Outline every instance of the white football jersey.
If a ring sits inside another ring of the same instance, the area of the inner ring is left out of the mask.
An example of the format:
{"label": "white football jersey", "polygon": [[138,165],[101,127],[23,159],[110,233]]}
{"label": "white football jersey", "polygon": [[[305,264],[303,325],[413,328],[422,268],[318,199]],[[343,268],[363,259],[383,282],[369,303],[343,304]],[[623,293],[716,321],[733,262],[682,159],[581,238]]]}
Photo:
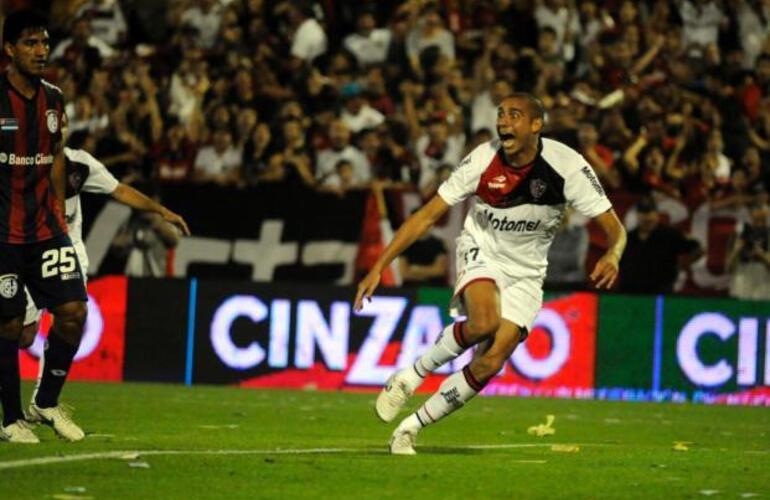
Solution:
{"label": "white football jersey", "polygon": [[534,278],[542,284],[546,271],[548,250],[568,204],[587,217],[591,218],[599,215],[612,207],[589,163],[575,150],[557,141],[544,138],[540,142],[538,155],[528,170],[516,170],[505,162],[499,140],[490,141],[480,145],[464,158],[448,179],[439,187],[438,194],[448,205],[454,205],[472,196],[474,201],[465,220],[461,238],[471,238],[484,254],[492,258],[503,273],[514,278]]}
{"label": "white football jersey", "polygon": [[[113,193],[120,183],[107,169],[104,165],[89,153],[83,150],[76,150],[65,147],[66,172],[67,178],[65,208],[66,212],[65,216],[71,241],[77,250],[82,246],[82,216],[80,198],[80,192],[87,192],[109,194]],[[84,270],[88,267],[85,252],[78,252],[81,264]]]}

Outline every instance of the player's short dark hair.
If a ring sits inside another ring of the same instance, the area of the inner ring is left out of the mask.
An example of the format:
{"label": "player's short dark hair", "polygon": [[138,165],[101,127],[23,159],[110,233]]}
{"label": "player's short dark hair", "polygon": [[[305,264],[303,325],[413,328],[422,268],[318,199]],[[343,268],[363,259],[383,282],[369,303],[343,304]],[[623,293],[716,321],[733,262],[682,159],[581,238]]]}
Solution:
{"label": "player's short dark hair", "polygon": [[541,100],[532,94],[525,92],[515,92],[505,97],[503,100],[512,99],[519,99],[524,100],[527,104],[527,108],[529,113],[533,119],[539,119],[544,121],[546,113],[545,108]]}
{"label": "player's short dark hair", "polygon": [[3,25],[2,37],[3,43],[10,43],[15,44],[22,35],[25,30],[32,29],[46,30],[48,26],[48,18],[41,12],[35,9],[25,8],[11,13],[6,18]]}

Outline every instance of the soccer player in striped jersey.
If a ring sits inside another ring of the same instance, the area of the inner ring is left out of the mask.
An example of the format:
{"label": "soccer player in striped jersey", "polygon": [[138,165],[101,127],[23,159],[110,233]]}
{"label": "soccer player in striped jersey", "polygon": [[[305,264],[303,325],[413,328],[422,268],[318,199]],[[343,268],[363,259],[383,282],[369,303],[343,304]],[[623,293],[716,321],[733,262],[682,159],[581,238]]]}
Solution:
{"label": "soccer player in striped jersey", "polygon": [[441,218],[451,206],[471,197],[474,201],[457,242],[457,279],[453,301],[468,319],[447,327],[433,346],[411,366],[398,371],[387,382],[376,402],[376,413],[386,423],[394,419],[427,374],[455,358],[474,345],[478,347],[471,362],[461,371],[450,375],[424,404],[400,423],[391,436],[390,451],[394,454],[415,454],[414,445],[418,432],[460,408],[483,389],[484,385],[502,369],[519,343],[524,341],[542,303],[542,286],[546,271],[548,249],[568,205],[596,221],[607,235],[608,248],[590,275],[597,288],[611,287],[617,278],[620,258],[625,247],[625,231],[588,162],[578,153],[562,143],[540,137],[545,118],[541,103],[531,95],[519,92],[504,99],[498,108],[497,129],[499,138],[479,145],[460,164],[440,187],[436,196],[404,222],[370,272],[359,284],[354,306],[359,311],[378,286],[382,269]]}
{"label": "soccer player in striped jersey", "polygon": [[30,418],[50,425],[65,439],[75,441],[83,438],[84,434],[58,402],[70,365],[79,345],[87,312],[86,303],[87,298],[80,268],[64,222],[64,159],[61,131],[64,103],[61,91],[42,78],[50,50],[47,19],[36,11],[25,9],[8,14],[3,25],[3,51],[10,61],[7,73],[0,75],[0,401],[3,411],[0,438],[16,443],[35,443],[40,441],[27,423],[22,409],[18,357],[18,342],[21,335],[26,302],[24,287],[28,287],[36,302],[51,311],[54,318],[45,353],[46,372],[42,376],[35,399],[30,406]]}

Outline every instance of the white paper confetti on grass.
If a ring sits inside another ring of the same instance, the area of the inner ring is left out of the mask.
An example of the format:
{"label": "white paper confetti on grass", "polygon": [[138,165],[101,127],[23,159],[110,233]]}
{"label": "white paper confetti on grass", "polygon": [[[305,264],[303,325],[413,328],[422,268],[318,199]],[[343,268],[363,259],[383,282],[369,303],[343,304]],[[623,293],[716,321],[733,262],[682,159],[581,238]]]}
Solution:
{"label": "white paper confetti on grass", "polygon": [[225,424],[223,425],[199,425],[198,427],[202,429],[212,430],[225,429],[235,429],[239,428],[239,424]]}
{"label": "white paper confetti on grass", "polygon": [[84,493],[87,491],[85,487],[79,486],[73,486],[69,487],[65,487],[64,490],[67,493]]}
{"label": "white paper confetti on grass", "polygon": [[575,453],[580,451],[580,447],[578,445],[564,444],[555,444],[551,446],[551,451],[557,452],[570,453]]}
{"label": "white paper confetti on grass", "polygon": [[555,434],[556,430],[552,426],[555,420],[555,415],[547,415],[545,423],[529,427],[527,432],[531,435],[535,435],[539,437],[549,436]]}
{"label": "white paper confetti on grass", "polygon": [[711,496],[716,495],[720,493],[720,491],[718,490],[704,489],[706,490],[700,490],[699,494],[706,496]]}
{"label": "white paper confetti on grass", "polygon": [[740,494],[741,498],[752,498],[760,496],[758,493],[749,492],[745,492]]}
{"label": "white paper confetti on grass", "polygon": [[148,469],[150,468],[150,464],[146,462],[141,461],[137,461],[135,462],[131,462],[128,464],[130,468],[139,468]]}
{"label": "white paper confetti on grass", "polygon": [[123,454],[119,458],[122,460],[136,460],[141,455],[137,452],[131,452]]}

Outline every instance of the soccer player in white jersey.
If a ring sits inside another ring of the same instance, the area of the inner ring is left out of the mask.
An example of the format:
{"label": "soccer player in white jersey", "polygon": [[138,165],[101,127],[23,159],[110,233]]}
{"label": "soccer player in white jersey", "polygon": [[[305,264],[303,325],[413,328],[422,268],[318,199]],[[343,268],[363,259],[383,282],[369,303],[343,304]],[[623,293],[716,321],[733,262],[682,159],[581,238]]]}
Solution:
{"label": "soccer player in white jersey", "polygon": [[[130,186],[119,182],[102,163],[86,151],[64,147],[67,177],[66,186],[66,220],[69,234],[82,270],[82,277],[86,281],[89,262],[82,236],[82,216],[80,198],[80,192],[108,194],[118,201],[137,210],[157,213],[166,221],[174,225],[185,235],[190,235],[188,226],[182,217]],[[28,295],[24,324],[24,329],[20,342],[20,348],[27,348],[33,343],[41,313]]]}
{"label": "soccer player in white jersey", "polygon": [[466,218],[463,230],[457,241],[457,279],[453,302],[460,306],[467,319],[447,326],[436,343],[411,366],[396,372],[387,382],[376,402],[376,414],[386,422],[392,421],[427,375],[474,345],[478,347],[471,362],[461,371],[450,375],[435,393],[415,412],[404,419],[393,432],[390,442],[391,454],[415,455],[414,445],[418,432],[461,407],[482,390],[485,384],[501,370],[519,343],[525,340],[542,302],[542,286],[546,270],[548,249],[567,205],[595,220],[607,236],[608,248],[589,276],[597,288],[610,288],[616,280],[620,261],[626,242],[625,231],[588,162],[578,153],[564,144],[540,136],[544,123],[544,112],[539,100],[530,94],[516,93],[504,99],[498,108],[497,129],[499,139],[481,144],[470,153],[440,187],[437,195],[421,209],[406,220],[366,277],[360,282],[355,300],[355,310],[361,310],[377,288],[382,270],[431,226],[453,205],[473,196],[475,201]]}
{"label": "soccer player in white jersey", "polygon": [[[86,282],[89,263],[82,237],[82,217],[80,199],[80,192],[86,192],[108,194],[118,201],[138,210],[157,213],[166,221],[177,227],[185,236],[190,234],[187,224],[182,217],[128,185],[119,182],[101,162],[85,151],[65,147],[66,183],[65,217],[70,237],[82,271],[82,279]],[[41,313],[27,291],[27,308],[25,314],[23,331],[19,341],[19,348],[27,348],[31,346],[38,329]],[[51,423],[56,431],[67,440],[76,441],[84,437],[82,430],[69,419],[66,425],[61,424],[57,426],[57,419],[52,419],[44,423]],[[45,361],[41,359],[38,384],[45,369]],[[32,400],[34,404],[36,394],[32,394]]]}

